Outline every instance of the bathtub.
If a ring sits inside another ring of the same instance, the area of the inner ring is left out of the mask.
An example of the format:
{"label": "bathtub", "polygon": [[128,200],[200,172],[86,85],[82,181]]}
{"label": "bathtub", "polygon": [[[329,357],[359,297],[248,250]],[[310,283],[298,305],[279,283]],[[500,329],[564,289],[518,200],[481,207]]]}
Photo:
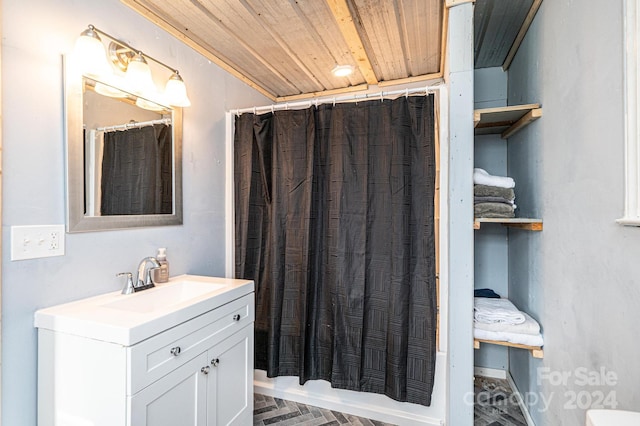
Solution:
{"label": "bathtub", "polygon": [[415,404],[399,402],[382,395],[370,393],[358,392],[332,388],[328,382],[320,380],[310,380],[303,386],[298,385],[299,377],[284,377],[268,378],[264,370],[254,370],[254,392],[261,394],[351,414],[358,416],[403,426],[443,425],[446,411],[446,352],[438,352],[436,359],[436,367],[431,407],[427,407]]}

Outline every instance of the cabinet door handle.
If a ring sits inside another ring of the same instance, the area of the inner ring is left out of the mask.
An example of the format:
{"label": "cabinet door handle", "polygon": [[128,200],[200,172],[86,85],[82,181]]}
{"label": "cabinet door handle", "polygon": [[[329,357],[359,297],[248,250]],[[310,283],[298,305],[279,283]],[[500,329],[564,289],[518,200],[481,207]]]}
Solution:
{"label": "cabinet door handle", "polygon": [[178,346],[171,348],[170,353],[174,356],[178,356],[181,352],[181,348]]}
{"label": "cabinet door handle", "polygon": [[218,366],[220,361],[218,360],[220,359],[216,358],[211,360],[211,365],[215,367],[217,367]]}
{"label": "cabinet door handle", "polygon": [[209,374],[210,368],[209,366],[205,366],[201,368],[201,372],[206,375]]}
{"label": "cabinet door handle", "polygon": [[240,314],[236,314],[233,316],[233,320],[236,321],[240,321],[241,317],[241,315]]}

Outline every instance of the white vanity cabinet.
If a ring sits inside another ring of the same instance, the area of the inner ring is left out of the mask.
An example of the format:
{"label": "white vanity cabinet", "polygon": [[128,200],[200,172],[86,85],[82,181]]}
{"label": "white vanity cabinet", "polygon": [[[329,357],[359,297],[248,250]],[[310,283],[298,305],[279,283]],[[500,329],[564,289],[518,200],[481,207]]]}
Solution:
{"label": "white vanity cabinet", "polygon": [[[56,321],[35,320],[38,327],[38,425],[66,426],[197,426],[248,425],[252,423],[253,401],[253,337],[254,305],[253,282],[245,286],[231,297],[240,296],[185,321],[180,318],[171,320],[175,325],[131,344],[111,341],[120,338],[104,338],[108,330],[98,339],[87,335],[91,332],[64,326],[78,309],[69,306],[62,315],[60,310],[41,313],[56,316],[62,330],[55,330]],[[130,313],[122,313],[120,320],[130,319]],[[141,321],[137,326],[144,327],[154,323]],[[179,313],[172,311],[166,315],[180,317]],[[109,321],[117,323],[117,316]]]}
{"label": "white vanity cabinet", "polygon": [[163,377],[129,398],[130,404],[130,425],[180,425],[189,426],[248,425],[252,423],[253,349],[253,326],[246,326],[241,330]]}
{"label": "white vanity cabinet", "polygon": [[207,411],[208,406],[207,393],[207,378],[201,371],[202,366],[206,365],[207,361],[206,353],[203,353],[160,379],[135,395],[128,397],[130,412],[128,416],[130,420],[127,424],[132,425],[170,425],[201,426],[207,424]]}

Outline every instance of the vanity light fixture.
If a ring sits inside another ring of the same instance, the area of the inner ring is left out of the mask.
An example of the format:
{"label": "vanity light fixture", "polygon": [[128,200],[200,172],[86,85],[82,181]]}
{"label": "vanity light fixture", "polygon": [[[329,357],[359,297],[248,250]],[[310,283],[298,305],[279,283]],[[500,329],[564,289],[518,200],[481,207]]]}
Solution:
{"label": "vanity light fixture", "polygon": [[152,76],[150,67],[141,52],[137,52],[130,59],[127,64],[125,75],[125,81],[127,85],[135,94],[143,96],[154,92],[156,89]]}
{"label": "vanity light fixture", "polygon": [[107,60],[104,44],[93,26],[89,25],[87,29],[82,32],[80,36],[76,41],[75,47],[75,51],[79,56],[83,58],[82,65],[82,73],[94,77],[107,74],[111,72],[111,67]]}
{"label": "vanity light fixture", "polygon": [[165,89],[165,96],[170,99],[175,100],[173,105],[181,107],[189,107],[191,104],[186,92],[186,87],[182,79],[177,70],[175,71],[166,84]]}
{"label": "vanity light fixture", "polygon": [[150,101],[147,100],[139,96],[136,100],[135,104],[139,107],[150,111],[161,112],[165,110],[165,107],[154,102]]}
{"label": "vanity light fixture", "polygon": [[[89,24],[87,29],[82,32],[76,43],[75,52],[82,65],[82,73],[90,77],[103,81],[109,86],[116,80],[121,80],[126,90],[153,102],[178,107],[190,106],[185,84],[177,70],[104,32]],[[148,62],[150,60],[165,68],[171,73],[163,92],[160,92],[154,82],[151,69]],[[109,56],[100,36],[110,40]],[[114,66],[108,63],[109,58]],[[104,92],[108,95],[109,91]]]}
{"label": "vanity light fixture", "polygon": [[336,65],[332,70],[332,74],[337,77],[345,77],[353,73],[354,69],[355,68],[351,65]]}
{"label": "vanity light fixture", "polygon": [[102,95],[114,98],[123,98],[127,97],[127,93],[120,90],[114,87],[97,81],[94,87],[94,91]]}

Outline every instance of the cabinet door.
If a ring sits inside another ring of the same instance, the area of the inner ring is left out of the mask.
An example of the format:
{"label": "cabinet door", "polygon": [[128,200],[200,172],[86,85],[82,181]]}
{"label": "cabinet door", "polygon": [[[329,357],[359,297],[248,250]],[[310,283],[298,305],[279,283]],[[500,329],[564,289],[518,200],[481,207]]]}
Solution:
{"label": "cabinet door", "polygon": [[252,424],[253,404],[253,323],[213,347],[208,352],[212,372],[209,376],[208,391],[209,411],[207,417],[207,426],[244,426]]}
{"label": "cabinet door", "polygon": [[207,374],[202,372],[203,367],[207,367],[204,371],[209,372],[206,353],[201,354],[129,398],[130,421],[128,426],[206,426],[206,408]]}

